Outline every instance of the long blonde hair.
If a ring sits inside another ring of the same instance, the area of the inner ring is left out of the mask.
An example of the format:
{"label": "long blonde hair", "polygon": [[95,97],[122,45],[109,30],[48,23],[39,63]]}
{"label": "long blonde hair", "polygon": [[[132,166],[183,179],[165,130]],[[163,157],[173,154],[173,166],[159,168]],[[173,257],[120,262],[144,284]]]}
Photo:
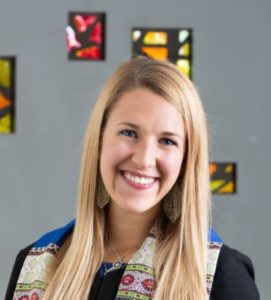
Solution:
{"label": "long blonde hair", "polygon": [[163,233],[158,242],[157,252],[155,258],[155,270],[158,283],[154,300],[202,300],[207,298],[206,287],[207,242],[210,206],[208,163],[208,139],[206,117],[196,89],[189,79],[172,64],[139,57],[131,60],[120,66],[109,79],[102,90],[94,107],[86,130],[82,157],[76,223],[70,245],[63,258],[53,272],[44,297],[51,300],[72,299],[87,299],[92,284],[96,273],[103,259],[104,253],[104,233],[106,229],[105,213],[96,205],[97,183],[99,168],[98,164],[101,133],[105,126],[109,115],[115,104],[123,94],[137,88],[147,88],[161,96],[167,101],[173,104],[183,117],[186,135],[186,147],[185,156],[179,178],[179,184],[182,188],[182,195],[180,200],[181,210],[181,217],[173,224],[169,221],[157,223]]}

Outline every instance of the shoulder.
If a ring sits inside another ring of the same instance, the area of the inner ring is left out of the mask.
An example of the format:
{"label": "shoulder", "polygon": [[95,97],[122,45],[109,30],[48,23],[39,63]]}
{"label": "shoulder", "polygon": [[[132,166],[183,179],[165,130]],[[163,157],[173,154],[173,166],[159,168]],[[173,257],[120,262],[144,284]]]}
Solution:
{"label": "shoulder", "polygon": [[41,237],[34,243],[33,247],[38,248],[46,247],[51,244],[54,244],[60,247],[61,247],[63,243],[73,230],[75,225],[75,220],[73,220],[64,226],[60,228],[55,229],[49,232],[48,232]]}
{"label": "shoulder", "polygon": [[27,256],[28,256],[32,249],[38,249],[39,255],[42,255],[43,251],[45,251],[53,245],[55,250],[55,248],[60,249],[65,242],[68,238],[73,230],[75,224],[75,220],[73,220],[61,228],[59,228],[51,231],[47,233],[40,237],[37,241],[30,245],[22,249],[18,254],[15,261],[10,278],[7,290],[5,299],[12,299],[15,288],[20,274],[25,261]]}
{"label": "shoulder", "polygon": [[255,283],[255,275],[253,266],[251,261],[249,257],[236,250],[229,247],[223,244],[219,256],[216,270],[211,294],[211,300],[216,300],[220,299],[227,300],[227,299],[232,300],[256,300],[260,299],[258,290]]}

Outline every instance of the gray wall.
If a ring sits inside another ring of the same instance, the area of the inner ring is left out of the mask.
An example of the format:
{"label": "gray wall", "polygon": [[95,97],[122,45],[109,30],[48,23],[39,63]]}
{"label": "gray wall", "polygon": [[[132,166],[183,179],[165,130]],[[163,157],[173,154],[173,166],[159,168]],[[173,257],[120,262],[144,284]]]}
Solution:
{"label": "gray wall", "polygon": [[[263,299],[270,299],[271,292],[270,279],[271,260],[270,225],[271,202],[269,198],[271,161],[270,125],[271,65],[271,2],[266,0],[229,0],[225,1],[207,0],[172,0],[168,1],[158,0],[70,1],[0,0],[0,55],[17,55],[17,131],[14,135],[0,136],[0,299],[3,297],[14,260],[19,249],[34,241],[43,233],[64,224],[74,217],[80,156],[84,128],[95,97],[108,74],[122,61],[130,57],[131,46],[130,31],[132,26],[173,27],[190,27],[194,29],[194,80],[200,90],[213,130],[213,161],[238,161],[238,195],[214,197],[214,226],[227,244],[249,255],[254,262],[257,282]],[[65,50],[65,30],[68,10],[103,11],[107,13],[107,59],[104,63],[67,61]]]}

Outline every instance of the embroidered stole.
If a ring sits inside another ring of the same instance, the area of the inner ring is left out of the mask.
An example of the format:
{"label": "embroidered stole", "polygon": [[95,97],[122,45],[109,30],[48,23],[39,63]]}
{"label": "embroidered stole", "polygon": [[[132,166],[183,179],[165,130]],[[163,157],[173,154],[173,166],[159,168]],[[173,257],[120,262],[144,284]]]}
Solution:
{"label": "embroidered stole", "polygon": [[[20,273],[14,293],[13,300],[29,299],[30,300],[41,300],[48,284],[48,275],[52,265],[60,248],[67,237],[72,231],[74,227],[75,221],[72,221],[64,227],[48,233],[36,242],[33,246],[25,260]],[[131,259],[128,263],[126,267],[120,283],[116,298],[118,300],[132,300],[136,299],[143,300],[149,300],[153,299],[155,293],[156,287],[155,273],[153,267],[153,254],[155,251],[156,243],[154,237],[148,236],[141,247]],[[219,254],[223,243],[213,230],[211,230],[209,238],[207,264],[207,290],[209,297],[210,295]]]}

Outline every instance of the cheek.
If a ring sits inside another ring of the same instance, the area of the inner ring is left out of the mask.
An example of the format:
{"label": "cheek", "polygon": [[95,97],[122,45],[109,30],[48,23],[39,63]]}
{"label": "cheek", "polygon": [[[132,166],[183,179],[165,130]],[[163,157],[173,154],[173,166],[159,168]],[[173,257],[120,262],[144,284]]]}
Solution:
{"label": "cheek", "polygon": [[101,152],[101,166],[103,169],[107,169],[108,171],[124,161],[129,157],[130,152],[129,148],[126,144],[118,142],[114,142],[110,143],[104,144]]}
{"label": "cheek", "polygon": [[175,182],[180,173],[182,165],[182,156],[178,155],[168,155],[164,161],[163,159],[163,162],[161,166],[162,171],[167,175],[169,179]]}

